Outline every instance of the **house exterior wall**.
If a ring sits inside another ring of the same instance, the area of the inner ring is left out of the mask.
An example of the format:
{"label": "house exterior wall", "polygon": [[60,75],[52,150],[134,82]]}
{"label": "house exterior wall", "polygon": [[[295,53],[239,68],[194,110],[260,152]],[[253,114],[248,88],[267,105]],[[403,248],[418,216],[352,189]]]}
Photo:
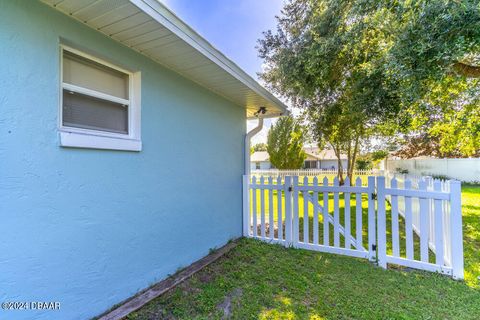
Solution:
{"label": "house exterior wall", "polygon": [[[338,161],[336,160],[320,160],[319,169],[332,169],[332,166],[334,169],[338,169]],[[347,169],[347,162],[346,158],[344,161],[342,158],[342,165],[345,170]]]}
{"label": "house exterior wall", "polygon": [[[251,171],[256,170],[267,170],[272,169],[271,163],[268,161],[263,161],[259,162],[251,162],[251,168],[250,166]],[[257,169],[257,163],[261,164],[260,165],[260,169]]]}
{"label": "house exterior wall", "polygon": [[[209,250],[241,235],[242,200],[241,177],[243,170],[243,136],[246,129],[245,110],[60,13],[36,1],[0,1],[0,191],[0,301],[59,301],[62,307],[56,311],[0,311],[0,319],[85,319],[97,315],[130,296],[208,254]],[[59,38],[87,49],[142,73],[142,152],[132,152],[65,148],[59,147],[58,119],[60,58]]]}

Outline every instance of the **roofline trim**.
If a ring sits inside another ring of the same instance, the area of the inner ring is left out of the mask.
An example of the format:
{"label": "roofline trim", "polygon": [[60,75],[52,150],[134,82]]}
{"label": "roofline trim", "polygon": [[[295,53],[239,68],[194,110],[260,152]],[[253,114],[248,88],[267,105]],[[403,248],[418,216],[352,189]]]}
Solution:
{"label": "roofline trim", "polygon": [[286,115],[290,114],[285,104],[268,91],[249,75],[206,40],[177,16],[169,9],[158,1],[154,0],[128,0],[134,5],[153,19],[160,23],[169,30],[207,58],[227,72],[255,92],[278,107],[281,111],[281,115]]}

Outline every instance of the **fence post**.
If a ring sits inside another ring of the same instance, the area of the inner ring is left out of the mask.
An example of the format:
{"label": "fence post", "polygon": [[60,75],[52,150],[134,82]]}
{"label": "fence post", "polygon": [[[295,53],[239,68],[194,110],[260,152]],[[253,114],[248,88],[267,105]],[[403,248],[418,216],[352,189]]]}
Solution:
{"label": "fence post", "polygon": [[[435,227],[434,222],[435,222],[434,207],[434,199],[428,199],[427,204],[427,211],[429,220],[428,241],[427,239],[428,245],[429,246],[435,243],[434,235],[435,231]],[[433,177],[429,176],[424,176],[423,178],[426,184],[426,190],[434,190],[433,183],[434,185],[434,181]]]}
{"label": "fence post", "polygon": [[376,238],[375,205],[375,201],[374,197],[375,189],[375,177],[369,175],[368,180],[368,194],[367,192],[368,200],[368,252],[369,252],[368,256],[370,261],[376,261]]}
{"label": "fence post", "polygon": [[298,175],[294,176],[293,177],[293,183],[292,187],[293,193],[293,208],[292,217],[293,221],[292,234],[292,243],[295,248],[298,244],[299,240],[299,196],[298,188],[299,184],[299,179]]}
{"label": "fence post", "polygon": [[292,181],[291,176],[285,176],[284,188],[285,200],[285,246],[289,248],[292,244],[292,188]]}
{"label": "fence post", "polygon": [[[443,201],[439,199],[435,199],[433,202],[433,208],[430,222],[431,230],[434,234],[433,240],[435,244],[435,263],[443,268],[444,264],[444,244],[445,240],[444,225],[444,220]],[[442,181],[435,179],[433,182],[433,190],[436,192],[442,192]]]}
{"label": "fence post", "polygon": [[250,212],[249,191],[249,175],[243,175],[243,194],[242,192],[243,200],[243,236],[245,237],[249,237],[250,221]]}
{"label": "fence post", "polygon": [[464,279],[464,268],[463,245],[462,217],[461,204],[461,182],[454,180],[450,180],[450,206],[451,241],[451,261],[453,272],[453,279]]}
{"label": "fence post", "polygon": [[[420,256],[422,262],[429,262],[429,253],[430,225],[431,221],[430,220],[429,203],[431,199],[427,198],[419,198],[419,211],[420,233],[419,235],[420,239]],[[423,178],[419,183],[419,191],[427,191],[427,183]]]}
{"label": "fence post", "polygon": [[380,175],[377,179],[377,197],[378,207],[377,218],[378,228],[377,226],[378,233],[377,237],[378,241],[378,265],[386,270],[387,265],[386,258],[386,225],[385,196],[385,177]]}

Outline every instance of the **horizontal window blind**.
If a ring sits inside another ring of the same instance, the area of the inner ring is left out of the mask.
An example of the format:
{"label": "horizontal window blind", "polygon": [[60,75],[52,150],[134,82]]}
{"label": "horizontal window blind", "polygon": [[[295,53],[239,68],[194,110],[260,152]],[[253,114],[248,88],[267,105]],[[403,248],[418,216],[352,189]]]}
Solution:
{"label": "horizontal window blind", "polygon": [[126,74],[82,57],[68,51],[64,51],[63,58],[63,82],[107,94],[116,97],[129,100],[129,76]]}
{"label": "horizontal window blind", "polygon": [[128,107],[120,104],[92,97],[85,95],[64,90],[63,93],[63,126],[104,131],[116,133],[128,134]]}

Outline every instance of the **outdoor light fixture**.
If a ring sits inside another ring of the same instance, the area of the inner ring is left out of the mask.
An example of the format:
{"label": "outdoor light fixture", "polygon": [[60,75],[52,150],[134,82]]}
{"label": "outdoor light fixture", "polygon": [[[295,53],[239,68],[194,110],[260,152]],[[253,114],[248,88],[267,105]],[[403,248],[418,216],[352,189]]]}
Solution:
{"label": "outdoor light fixture", "polygon": [[259,109],[255,114],[256,118],[257,117],[261,114],[265,114],[267,111],[266,107],[260,107]]}

